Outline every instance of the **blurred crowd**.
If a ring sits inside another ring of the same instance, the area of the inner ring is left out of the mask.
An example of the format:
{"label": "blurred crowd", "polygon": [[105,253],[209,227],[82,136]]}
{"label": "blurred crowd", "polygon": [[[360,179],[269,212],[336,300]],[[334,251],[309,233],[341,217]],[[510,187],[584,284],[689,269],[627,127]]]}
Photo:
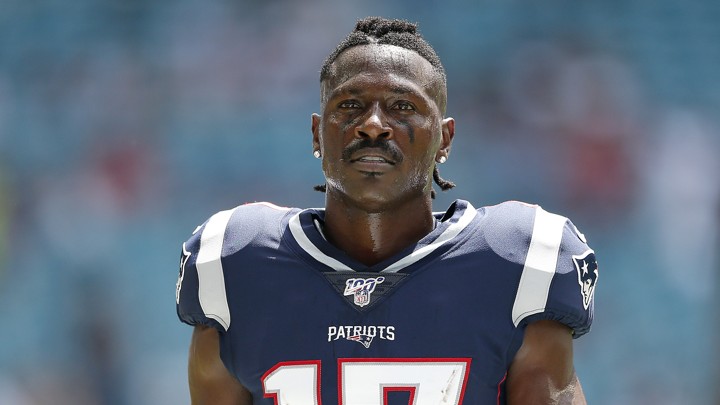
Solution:
{"label": "blurred crowd", "polygon": [[0,403],[17,405],[64,404],[110,405],[187,403],[186,361],[190,330],[175,317],[174,289],[182,241],[212,213],[246,202],[264,200],[287,206],[323,206],[323,195],[311,190],[324,179],[311,151],[310,114],[319,110],[319,69],[323,59],[362,16],[377,15],[415,20],[446,66],[449,90],[448,114],[458,121],[454,148],[441,173],[459,187],[439,195],[434,208],[442,210],[455,198],[469,199],[477,207],[511,199],[532,202],[572,218],[597,252],[600,266],[594,330],[576,342],[576,366],[590,404],[618,405],[720,404],[720,254],[720,76],[720,3],[712,0],[500,1],[458,2],[414,1],[346,3],[326,0],[220,1],[33,1],[0,1],[0,316],[4,319],[0,343]]}

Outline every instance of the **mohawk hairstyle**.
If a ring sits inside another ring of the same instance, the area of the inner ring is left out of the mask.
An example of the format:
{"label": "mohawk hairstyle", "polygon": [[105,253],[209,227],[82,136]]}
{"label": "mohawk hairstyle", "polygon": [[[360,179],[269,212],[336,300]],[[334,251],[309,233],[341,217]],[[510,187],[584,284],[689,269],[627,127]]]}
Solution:
{"label": "mohawk hairstyle", "polygon": [[360,45],[377,44],[393,45],[414,51],[429,62],[440,75],[445,84],[446,78],[444,67],[432,46],[419,34],[417,25],[404,20],[396,19],[391,20],[380,17],[367,17],[357,21],[355,28],[343,41],[338,44],[333,52],[327,57],[322,66],[320,76],[321,82],[329,77],[330,66],[342,52],[349,48]]}
{"label": "mohawk hairstyle", "polygon": [[[330,67],[340,54],[349,48],[360,45],[379,44],[396,46],[414,51],[429,62],[439,76],[443,86],[446,86],[446,76],[444,68],[434,49],[419,33],[417,24],[402,19],[388,19],[380,17],[367,17],[357,21],[355,28],[344,40],[340,42],[329,56],[323,62],[320,73],[320,82],[327,80],[331,73]],[[433,170],[433,179],[443,192],[455,187],[455,183],[441,178],[436,164]],[[315,191],[326,192],[326,184],[314,186]],[[442,99],[439,104],[440,110],[444,115],[446,100]],[[435,190],[431,190],[431,196],[435,199]]]}

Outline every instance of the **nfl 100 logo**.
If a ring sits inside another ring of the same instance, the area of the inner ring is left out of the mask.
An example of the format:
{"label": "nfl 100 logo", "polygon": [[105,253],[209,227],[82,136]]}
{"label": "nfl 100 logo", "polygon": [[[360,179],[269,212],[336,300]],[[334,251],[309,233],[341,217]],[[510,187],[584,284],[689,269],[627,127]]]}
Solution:
{"label": "nfl 100 logo", "polygon": [[379,276],[381,277],[363,278],[351,278],[346,281],[346,287],[344,293],[345,296],[353,295],[353,303],[361,307],[363,307],[370,304],[371,294],[375,289],[377,285],[385,281],[385,277]]}

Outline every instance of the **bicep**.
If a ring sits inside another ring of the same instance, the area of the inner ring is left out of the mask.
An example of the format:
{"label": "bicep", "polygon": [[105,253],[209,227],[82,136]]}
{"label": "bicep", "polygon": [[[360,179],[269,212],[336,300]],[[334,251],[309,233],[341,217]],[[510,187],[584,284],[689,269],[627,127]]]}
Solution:
{"label": "bicep", "polygon": [[584,396],[573,367],[573,345],[571,332],[569,328],[557,322],[547,320],[530,323],[526,328],[522,346],[518,351],[509,369],[506,388],[508,404],[567,405],[580,405],[585,404]]}
{"label": "bicep", "polygon": [[218,331],[213,328],[202,326],[196,326],[193,332],[189,354],[188,375],[191,399],[193,405],[252,405],[252,396],[227,369],[220,358],[219,341]]}

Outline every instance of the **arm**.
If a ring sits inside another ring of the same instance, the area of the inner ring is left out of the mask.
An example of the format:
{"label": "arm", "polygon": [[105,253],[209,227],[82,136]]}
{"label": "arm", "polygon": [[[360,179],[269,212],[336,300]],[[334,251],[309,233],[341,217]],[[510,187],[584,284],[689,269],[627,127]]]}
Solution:
{"label": "arm", "polygon": [[506,388],[508,404],[537,405],[586,405],[583,391],[575,373],[573,363],[573,347],[571,330],[566,326],[554,321],[545,320],[531,323],[527,326],[523,342],[512,363],[508,372]]}
{"label": "arm", "polygon": [[190,392],[193,405],[252,405],[253,401],[251,395],[225,367],[219,355],[219,339],[218,332],[214,328],[203,326],[195,326],[190,346],[188,372]]}

